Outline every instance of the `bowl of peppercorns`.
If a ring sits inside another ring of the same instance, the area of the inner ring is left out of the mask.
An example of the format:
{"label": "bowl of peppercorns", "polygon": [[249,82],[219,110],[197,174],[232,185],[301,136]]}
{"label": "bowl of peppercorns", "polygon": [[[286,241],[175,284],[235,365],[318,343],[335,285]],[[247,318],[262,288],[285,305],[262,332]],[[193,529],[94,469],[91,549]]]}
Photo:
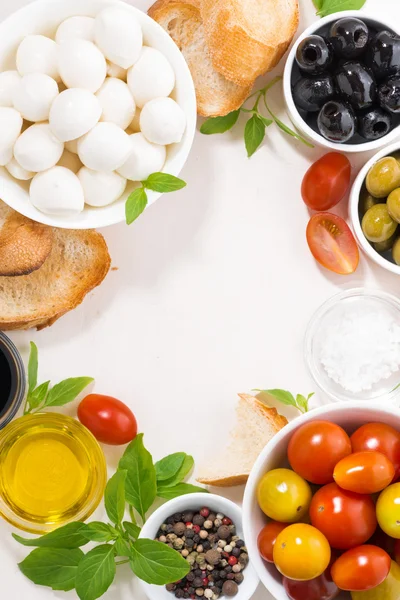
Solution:
{"label": "bowl of peppercorns", "polygon": [[400,136],[400,33],[391,24],[369,17],[358,11],[345,11],[329,15],[311,26],[302,33],[290,51],[285,67],[283,84],[285,100],[290,118],[296,127],[316,144],[344,152],[376,151]]}
{"label": "bowl of peppercorns", "polygon": [[167,502],[155,511],[146,522],[139,537],[154,539],[175,549],[190,564],[190,571],[182,580],[163,586],[158,586],[140,582],[147,596],[152,600],[172,600],[176,598],[186,600],[215,600],[235,597],[236,600],[249,600],[255,592],[259,579],[249,560],[247,549],[243,537],[241,508],[228,499],[212,494],[197,493],[178,497]]}

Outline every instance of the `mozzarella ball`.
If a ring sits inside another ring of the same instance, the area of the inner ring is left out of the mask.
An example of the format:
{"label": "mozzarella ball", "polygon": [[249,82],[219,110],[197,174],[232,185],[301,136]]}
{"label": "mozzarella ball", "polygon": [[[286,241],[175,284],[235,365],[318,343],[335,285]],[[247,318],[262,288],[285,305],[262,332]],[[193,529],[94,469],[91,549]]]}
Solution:
{"label": "mozzarella ball", "polygon": [[135,133],[130,136],[132,147],[131,153],[125,163],[118,169],[118,173],[129,180],[138,181],[144,181],[150,174],[160,171],[164,165],[166,157],[166,150],[165,146],[156,145],[146,140],[142,133]]}
{"label": "mozzarella ball", "polygon": [[35,124],[28,128],[17,140],[14,146],[14,157],[21,166],[28,171],[40,172],[52,168],[60,159],[64,148],[64,144],[58,140],[47,123]]}
{"label": "mozzarella ball", "polygon": [[175,72],[165,56],[159,51],[153,48],[147,47],[143,47],[141,54],[137,62],[128,70],[127,79],[128,85],[134,98],[136,105],[141,108],[149,101],[155,98],[164,97],[168,97],[171,93],[175,85]]}
{"label": "mozzarella ball", "polygon": [[19,112],[13,108],[7,107],[0,107],[0,150],[6,150],[13,146],[21,132],[23,121]]}
{"label": "mozzarella ball", "polygon": [[101,172],[92,170],[84,166],[78,173],[78,177],[81,183],[84,193],[85,203],[91,206],[99,207],[106,206],[114,202],[122,196],[126,188],[127,180],[116,172]]}
{"label": "mozzarella ball", "polygon": [[13,156],[13,149],[14,148],[10,147],[4,149],[0,151],[0,166],[5,166],[12,160]]}
{"label": "mozzarella ball", "polygon": [[79,139],[79,138],[65,142],[65,149],[74,154],[78,154],[78,150],[77,146]]}
{"label": "mozzarella ball", "polygon": [[139,57],[143,42],[143,37],[141,27],[134,14],[123,8],[111,6],[102,10],[96,17],[95,30],[95,42],[108,60],[125,69],[133,65]]}
{"label": "mozzarella ball", "polygon": [[139,132],[140,130],[140,117],[141,111],[137,106],[136,109],[135,114],[129,126],[129,130],[131,130],[131,132]]}
{"label": "mozzarella ball", "polygon": [[105,80],[106,74],[106,62],[104,56],[100,51],[93,43],[86,40],[78,39],[74,39],[66,41],[59,46],[59,69],[62,80],[68,88],[82,88],[94,93],[98,90]]}
{"label": "mozzarella ball", "polygon": [[114,63],[107,61],[107,76],[111,77],[115,77],[122,80],[126,82],[127,78],[127,69],[125,69]]}
{"label": "mozzarella ball", "polygon": [[23,169],[16,160],[12,157],[10,161],[5,165],[8,171],[15,179],[22,180],[27,180],[31,179],[35,174],[34,172]]}
{"label": "mozzarella ball", "polygon": [[94,33],[95,19],[87,16],[73,16],[63,21],[59,26],[56,33],[55,40],[59,44],[71,39],[83,39],[89,41],[94,42]]}
{"label": "mozzarella ball", "polygon": [[14,98],[14,108],[19,111],[22,117],[27,120],[33,122],[44,121],[48,119],[50,108],[54,100],[59,94],[58,86],[56,81],[47,75],[42,73],[32,73],[23,76],[15,91]]}
{"label": "mozzarella ball", "polygon": [[19,84],[21,77],[16,70],[3,71],[5,72],[0,73],[0,106],[8,107],[12,107],[14,98],[15,91]]}
{"label": "mozzarella ball", "polygon": [[140,117],[140,128],[144,136],[151,142],[162,145],[166,145],[180,142],[186,127],[186,119],[185,114],[178,104],[172,98],[157,98],[150,101],[143,107]]}
{"label": "mozzarella ball", "polygon": [[82,168],[82,164],[77,154],[72,153],[65,149],[60,159],[57,164],[58,166],[62,166],[70,170],[74,173],[77,174],[80,169]]}
{"label": "mozzarella ball", "polygon": [[61,166],[55,166],[47,170],[34,176],[30,186],[30,199],[33,205],[40,211],[51,215],[63,217],[70,217],[78,214],[84,209],[84,200],[83,189],[77,176],[73,172],[66,168]]}
{"label": "mozzarella ball", "polygon": [[116,78],[107,78],[96,94],[102,109],[101,121],[110,122],[114,123],[123,129],[126,129],[132,121],[135,111],[135,104],[132,96],[126,83]]}
{"label": "mozzarella ball", "polygon": [[131,141],[129,135],[123,130],[113,123],[100,122],[96,126],[78,141],[78,154],[80,159],[85,166],[96,171],[103,171],[107,172],[116,170],[125,162],[131,150]]}
{"label": "mozzarella ball", "polygon": [[44,73],[58,81],[60,80],[58,65],[58,45],[54,41],[47,37],[40,35],[27,35],[19,46],[17,51],[16,60],[17,69],[20,75],[24,75],[32,73]]}
{"label": "mozzarella ball", "polygon": [[102,110],[99,101],[94,94],[84,89],[75,88],[68,89],[58,95],[51,106],[49,118],[50,127],[59,140],[65,142],[76,139],[86,133],[96,125],[100,118]]}

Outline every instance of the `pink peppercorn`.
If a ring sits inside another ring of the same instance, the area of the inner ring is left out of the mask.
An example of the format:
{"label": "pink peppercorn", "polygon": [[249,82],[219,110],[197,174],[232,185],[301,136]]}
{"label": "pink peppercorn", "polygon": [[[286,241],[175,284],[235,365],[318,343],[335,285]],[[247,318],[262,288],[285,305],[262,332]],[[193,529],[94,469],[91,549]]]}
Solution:
{"label": "pink peppercorn", "polygon": [[198,534],[199,533],[201,528],[199,528],[201,527],[197,525],[193,525],[193,527],[192,527],[196,534]]}
{"label": "pink peppercorn", "polygon": [[232,524],[232,520],[226,517],[225,516],[222,520],[222,524],[225,525],[230,525]]}
{"label": "pink peppercorn", "polygon": [[202,517],[207,518],[209,516],[210,512],[210,511],[207,507],[203,507],[199,512]]}
{"label": "pink peppercorn", "polygon": [[192,529],[193,527],[193,523],[191,522],[186,522],[185,524],[186,528],[188,528]]}
{"label": "pink peppercorn", "polygon": [[209,581],[207,577],[204,577],[202,581],[204,586],[208,586]]}
{"label": "pink peppercorn", "polygon": [[230,556],[228,560],[228,564],[231,566],[232,566],[236,565],[238,561],[236,557],[234,556]]}

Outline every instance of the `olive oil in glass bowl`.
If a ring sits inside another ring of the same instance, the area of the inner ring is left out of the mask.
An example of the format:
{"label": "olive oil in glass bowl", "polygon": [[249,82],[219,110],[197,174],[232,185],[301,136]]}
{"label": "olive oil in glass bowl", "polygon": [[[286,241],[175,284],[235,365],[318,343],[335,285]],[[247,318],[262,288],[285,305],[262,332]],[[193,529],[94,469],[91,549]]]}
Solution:
{"label": "olive oil in glass bowl", "polygon": [[102,499],[107,477],[105,458],[100,446],[91,433],[76,420],[61,414],[51,413],[40,413],[21,417],[6,427],[0,435],[0,515],[16,527],[25,531],[42,534],[73,521],[84,521],[91,515]]}

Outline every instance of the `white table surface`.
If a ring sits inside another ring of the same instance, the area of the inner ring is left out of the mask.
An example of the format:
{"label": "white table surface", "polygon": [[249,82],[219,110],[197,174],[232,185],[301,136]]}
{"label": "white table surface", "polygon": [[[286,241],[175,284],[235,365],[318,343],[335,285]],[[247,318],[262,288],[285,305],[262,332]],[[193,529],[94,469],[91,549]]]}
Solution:
{"label": "white table surface", "polygon": [[[322,149],[309,149],[270,126],[264,146],[248,161],[242,138],[243,126],[239,124],[233,132],[220,136],[204,136],[197,132],[192,152],[182,174],[188,185],[183,191],[160,198],[132,227],[121,224],[104,230],[114,268],[101,286],[86,298],[82,305],[43,332],[18,332],[10,335],[26,358],[30,339],[38,344],[40,356],[40,379],[56,382],[68,376],[89,375],[96,379],[95,392],[117,396],[131,407],[145,436],[145,443],[156,459],[180,449],[192,454],[198,462],[224,446],[233,419],[237,393],[257,387],[280,387],[304,394],[317,389],[303,363],[303,337],[308,320],[320,304],[345,286],[368,285],[395,292],[399,289],[399,279],[372,264],[362,255],[356,275],[343,278],[320,268],[310,254],[304,236],[309,214],[299,195],[302,177],[311,162],[323,154]],[[18,570],[17,564],[28,552],[11,539],[12,527],[2,521],[0,527],[1,598],[8,600],[75,599],[73,591],[67,594],[32,585]],[[123,566],[104,600],[145,599],[129,569]],[[400,0],[368,0],[365,9],[371,15],[400,23]],[[311,0],[301,0],[301,21],[299,32],[316,19]],[[26,0],[0,1],[0,19],[25,4]],[[110,471],[116,466],[121,449],[105,448]],[[273,93],[274,108],[286,119],[280,89]],[[362,154],[351,157],[354,175],[369,156]],[[244,488],[233,488],[222,492],[240,503]],[[272,597],[261,587],[253,598],[268,600]],[[148,9],[150,0],[132,0],[138,8]],[[317,392],[314,404],[327,401]],[[346,214],[345,201],[338,211]],[[282,72],[283,62],[275,72]],[[95,515],[102,518],[101,508]]]}

